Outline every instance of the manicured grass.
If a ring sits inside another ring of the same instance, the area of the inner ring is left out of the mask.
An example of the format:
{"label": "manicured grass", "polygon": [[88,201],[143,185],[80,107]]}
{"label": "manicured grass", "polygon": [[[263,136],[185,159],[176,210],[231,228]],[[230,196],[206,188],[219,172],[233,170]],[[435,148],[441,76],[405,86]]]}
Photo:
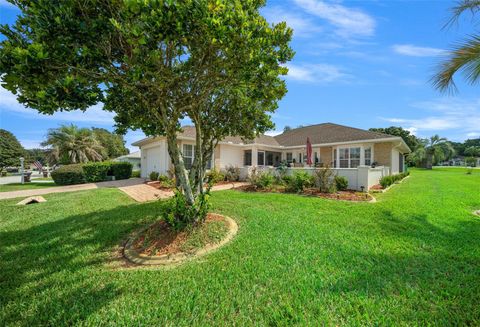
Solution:
{"label": "manicured grass", "polygon": [[436,169],[432,171],[413,170],[410,178],[383,194],[377,195],[378,203],[352,203],[284,194],[243,193],[236,191],[215,192],[212,196],[213,210],[237,219],[240,228],[236,238],[223,248],[200,259],[170,269],[120,269],[113,259],[113,251],[132,230],[157,218],[165,204],[161,202],[137,204],[115,188],[44,196],[49,202],[22,207],[15,206],[16,200],[0,201],[0,319],[4,324],[33,325],[165,325],[176,326],[199,325],[416,325],[480,325],[480,219],[471,214],[472,209],[480,209],[480,171],[467,176],[464,171]]}
{"label": "manicured grass", "polygon": [[36,189],[50,187],[58,186],[53,181],[51,182],[37,182],[33,181],[31,182],[22,184],[20,183],[0,184],[0,192],[5,192],[23,190]]}

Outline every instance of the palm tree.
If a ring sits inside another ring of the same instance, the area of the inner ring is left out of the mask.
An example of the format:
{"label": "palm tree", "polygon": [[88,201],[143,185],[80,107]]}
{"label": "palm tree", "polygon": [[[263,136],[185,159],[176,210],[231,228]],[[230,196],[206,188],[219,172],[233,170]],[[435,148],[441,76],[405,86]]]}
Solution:
{"label": "palm tree", "polygon": [[47,136],[47,140],[41,143],[42,146],[47,146],[51,147],[49,154],[49,161],[65,163],[82,163],[90,161],[100,161],[103,159],[101,154],[104,149],[95,138],[93,133],[90,129],[84,128],[79,128],[72,124],[71,126],[63,125],[58,128],[49,130]]}
{"label": "palm tree", "polygon": [[410,157],[413,161],[418,163],[425,162],[426,169],[432,169],[433,163],[441,161],[452,157],[455,152],[452,146],[448,140],[437,135],[431,137],[426,139],[421,139],[419,144]]}
{"label": "palm tree", "polygon": [[[452,89],[456,89],[455,83],[453,79],[454,75],[459,71],[463,72],[467,81],[472,84],[478,82],[480,75],[480,35],[474,35],[461,42],[450,51],[449,58],[439,66],[439,70],[432,79],[434,86],[441,91],[447,91]],[[480,0],[460,0],[452,10],[452,17],[446,25],[447,26],[457,22],[458,18],[465,12],[469,10],[473,16],[480,10]]]}

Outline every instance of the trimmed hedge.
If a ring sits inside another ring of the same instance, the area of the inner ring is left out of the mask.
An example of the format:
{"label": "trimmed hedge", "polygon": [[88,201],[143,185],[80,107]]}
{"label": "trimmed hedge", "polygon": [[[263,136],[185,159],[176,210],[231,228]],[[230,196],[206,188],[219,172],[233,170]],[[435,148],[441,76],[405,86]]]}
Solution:
{"label": "trimmed hedge", "polygon": [[85,176],[86,181],[89,182],[99,182],[104,181],[107,179],[107,175],[109,171],[111,166],[110,162],[92,162],[83,165],[83,169]]}
{"label": "trimmed hedge", "polygon": [[385,176],[380,179],[380,184],[384,189],[398,181],[402,180],[404,178],[409,175],[409,172],[406,172],[398,174],[395,175]]}
{"label": "trimmed hedge", "polygon": [[50,174],[56,184],[61,185],[65,185],[82,184],[86,182],[84,171],[81,164],[70,164],[72,165],[67,165],[59,167]]}
{"label": "trimmed hedge", "polygon": [[111,168],[111,173],[115,178],[115,180],[128,179],[132,176],[132,172],[133,166],[130,162],[114,161],[116,162],[111,162],[109,163]]}
{"label": "trimmed hedge", "polygon": [[132,177],[136,178],[140,178],[141,176],[141,171],[139,170],[136,170],[132,171]]}

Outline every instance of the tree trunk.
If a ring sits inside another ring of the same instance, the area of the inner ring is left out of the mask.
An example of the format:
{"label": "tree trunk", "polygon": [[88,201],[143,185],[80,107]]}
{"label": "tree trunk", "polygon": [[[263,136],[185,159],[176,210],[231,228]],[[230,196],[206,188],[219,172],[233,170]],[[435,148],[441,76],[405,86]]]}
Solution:
{"label": "tree trunk", "polygon": [[426,162],[426,169],[432,169],[433,163],[432,165],[433,161],[433,155],[429,153],[427,153]]}
{"label": "tree trunk", "polygon": [[174,166],[175,172],[175,176],[177,180],[177,185],[179,185],[188,205],[193,206],[195,202],[195,197],[193,193],[188,174],[188,172],[185,167],[182,154],[178,147],[176,134],[176,130],[172,131],[167,131],[167,137],[168,151]]}

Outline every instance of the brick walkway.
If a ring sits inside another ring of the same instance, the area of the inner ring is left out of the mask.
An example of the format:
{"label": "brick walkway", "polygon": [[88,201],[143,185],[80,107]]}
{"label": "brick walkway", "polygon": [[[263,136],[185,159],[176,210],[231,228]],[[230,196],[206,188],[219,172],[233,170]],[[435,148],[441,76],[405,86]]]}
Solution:
{"label": "brick walkway", "polygon": [[[118,188],[135,200],[139,202],[144,202],[151,201],[159,199],[166,199],[173,196],[173,191],[168,191],[160,190],[146,184],[137,185],[122,187]],[[212,187],[212,191],[216,191],[227,190],[249,184],[242,182],[236,182],[232,183],[214,186]]]}
{"label": "brick walkway", "polygon": [[[52,187],[42,189],[14,191],[10,192],[0,192],[0,200],[49,194],[56,193],[70,192],[102,188],[118,188],[136,201],[141,202],[151,201],[161,199],[165,199],[173,196],[173,192],[160,190],[157,189],[144,183],[144,180],[140,178],[133,178],[126,180],[112,181],[106,182],[92,183],[66,186]],[[243,182],[235,182],[235,183],[219,185],[212,188],[212,191],[226,190],[242,186],[248,184]]]}

